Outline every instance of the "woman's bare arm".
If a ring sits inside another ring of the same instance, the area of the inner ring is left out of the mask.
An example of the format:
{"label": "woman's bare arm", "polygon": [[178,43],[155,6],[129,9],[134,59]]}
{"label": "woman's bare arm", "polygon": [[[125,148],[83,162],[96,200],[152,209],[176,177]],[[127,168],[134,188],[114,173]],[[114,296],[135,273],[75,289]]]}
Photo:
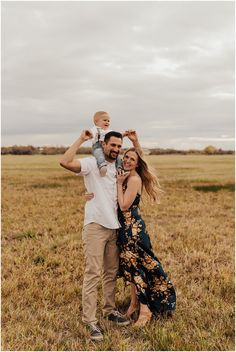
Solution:
{"label": "woman's bare arm", "polygon": [[137,194],[141,188],[141,179],[137,176],[131,176],[128,181],[127,183],[127,187],[124,193],[123,192],[123,180],[117,176],[117,188],[118,202],[121,210],[124,211],[128,210],[132,204]]}
{"label": "woman's bare arm", "polygon": [[129,138],[133,145],[133,146],[137,151],[140,156],[143,157],[143,151],[139,142],[137,134],[135,130],[127,130],[126,132],[125,130],[125,135]]}

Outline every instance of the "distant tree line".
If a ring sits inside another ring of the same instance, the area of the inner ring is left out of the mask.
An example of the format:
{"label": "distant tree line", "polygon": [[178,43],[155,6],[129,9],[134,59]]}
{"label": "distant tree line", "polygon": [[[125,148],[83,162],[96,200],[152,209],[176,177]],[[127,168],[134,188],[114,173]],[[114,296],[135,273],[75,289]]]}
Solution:
{"label": "distant tree line", "polygon": [[[35,147],[30,145],[26,146],[21,146],[13,145],[15,146],[3,147],[1,149],[1,154],[4,155],[8,154],[19,155],[35,155],[33,154],[49,155],[64,154],[68,147],[60,146],[55,147],[51,146]],[[178,150],[169,148],[165,149],[159,148],[145,149],[145,154],[154,155],[179,154],[182,155],[194,154],[197,155],[218,155],[233,154],[236,152],[232,150],[226,150],[218,149],[215,147],[210,145],[201,150],[196,150],[192,149],[188,150]],[[91,154],[91,147],[81,147],[77,153],[78,154]]]}
{"label": "distant tree line", "polygon": [[233,154],[236,152],[232,150],[222,150],[221,148],[217,149],[216,147],[210,145],[201,150],[192,149],[188,150],[178,150],[167,148],[169,149],[164,149],[158,148],[150,149],[149,155],[154,155],[173,154],[177,154],[186,155],[190,154],[201,155],[218,155]]}
{"label": "distant tree line", "polygon": [[[1,154],[4,155],[8,154],[19,155],[34,155],[36,154],[49,155],[64,154],[65,152],[69,147],[60,146],[58,147],[47,146],[39,147],[35,147],[30,145],[26,146],[21,146],[13,145],[15,146],[3,147],[1,149]],[[90,154],[91,152],[91,148],[89,147],[81,147],[78,153],[76,154]]]}

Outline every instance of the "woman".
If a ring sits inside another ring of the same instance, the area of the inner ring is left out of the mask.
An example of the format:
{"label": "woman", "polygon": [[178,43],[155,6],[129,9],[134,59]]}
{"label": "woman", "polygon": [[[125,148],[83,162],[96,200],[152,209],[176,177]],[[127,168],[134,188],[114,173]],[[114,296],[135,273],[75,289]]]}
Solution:
{"label": "woman", "polygon": [[153,252],[148,233],[147,234],[145,223],[140,215],[139,204],[142,192],[144,189],[151,200],[156,201],[160,190],[157,179],[150,171],[147,164],[140,155],[140,151],[131,148],[125,152],[123,159],[123,165],[124,171],[117,172],[117,180],[118,202],[119,206],[118,213],[121,226],[118,233],[118,245],[120,249],[120,273],[131,286],[131,300],[130,305],[126,314],[130,317],[140,307],[139,317],[134,326],[143,326],[151,319],[152,315],[175,309],[176,303],[176,297],[174,288],[166,273],[163,270],[160,262]]}

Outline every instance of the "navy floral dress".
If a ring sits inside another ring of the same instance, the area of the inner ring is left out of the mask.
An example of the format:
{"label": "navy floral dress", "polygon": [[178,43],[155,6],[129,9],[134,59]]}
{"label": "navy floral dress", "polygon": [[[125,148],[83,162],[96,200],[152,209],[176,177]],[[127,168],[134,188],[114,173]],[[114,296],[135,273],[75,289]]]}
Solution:
{"label": "navy floral dress", "polygon": [[130,282],[135,284],[139,301],[144,304],[147,304],[149,308],[155,315],[164,312],[174,310],[176,306],[176,297],[175,290],[172,283],[164,271],[160,262],[157,257],[153,253],[149,235],[146,230],[146,226],[140,214],[139,208],[140,194],[137,194],[133,203],[127,211],[122,211],[118,208],[118,216],[121,227],[118,231],[118,244],[120,251],[120,260],[119,275],[123,277],[126,282]]}

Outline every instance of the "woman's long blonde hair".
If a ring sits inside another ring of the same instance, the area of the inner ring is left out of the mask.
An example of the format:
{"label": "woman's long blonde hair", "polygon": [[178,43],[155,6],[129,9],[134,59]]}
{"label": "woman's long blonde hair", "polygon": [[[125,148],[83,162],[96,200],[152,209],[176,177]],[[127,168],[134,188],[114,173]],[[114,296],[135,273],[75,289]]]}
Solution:
{"label": "woman's long blonde hair", "polygon": [[132,151],[136,153],[138,158],[138,164],[136,168],[137,173],[138,173],[141,178],[142,182],[142,188],[144,185],[144,188],[147,194],[151,200],[155,201],[159,201],[160,197],[160,196],[163,192],[160,185],[157,177],[148,165],[144,160],[136,149],[132,147],[125,151],[124,156],[130,151]]}

